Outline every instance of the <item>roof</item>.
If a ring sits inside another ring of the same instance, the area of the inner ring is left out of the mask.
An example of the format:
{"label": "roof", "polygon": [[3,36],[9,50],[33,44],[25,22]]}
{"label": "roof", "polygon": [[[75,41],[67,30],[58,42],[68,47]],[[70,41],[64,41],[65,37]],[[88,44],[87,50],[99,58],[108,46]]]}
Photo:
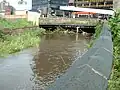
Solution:
{"label": "roof", "polygon": [[87,12],[91,12],[95,13],[104,14],[113,15],[114,13],[114,11],[112,10],[99,9],[89,8],[81,8],[73,6],[60,6],[60,10],[74,11],[80,11]]}

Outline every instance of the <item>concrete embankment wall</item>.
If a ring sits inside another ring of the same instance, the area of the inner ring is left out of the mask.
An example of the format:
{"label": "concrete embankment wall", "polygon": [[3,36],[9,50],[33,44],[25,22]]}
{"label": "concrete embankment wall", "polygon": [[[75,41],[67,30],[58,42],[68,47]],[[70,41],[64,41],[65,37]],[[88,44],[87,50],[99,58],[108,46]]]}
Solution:
{"label": "concrete embankment wall", "polygon": [[33,25],[37,25],[38,26],[39,25],[39,21],[40,13],[28,11],[28,15],[27,19],[28,21],[32,21],[33,23]]}
{"label": "concrete embankment wall", "polygon": [[111,33],[106,25],[103,25],[103,26],[100,37],[96,40],[92,47],[81,57],[78,57],[78,58],[73,64],[71,68],[69,68],[67,72],[62,76],[55,81],[55,83],[54,83],[48,87],[47,88],[46,90],[106,90],[108,85],[108,80],[110,76],[112,67],[113,55],[113,43],[111,37],[112,39]]}

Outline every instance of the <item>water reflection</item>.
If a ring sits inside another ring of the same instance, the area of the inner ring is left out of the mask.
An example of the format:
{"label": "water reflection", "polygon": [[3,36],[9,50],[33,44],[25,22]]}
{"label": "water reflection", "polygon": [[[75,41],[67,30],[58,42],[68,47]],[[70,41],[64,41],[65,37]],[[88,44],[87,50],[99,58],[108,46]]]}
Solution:
{"label": "water reflection", "polygon": [[80,56],[84,52],[86,48],[86,44],[87,44],[89,40],[86,40],[82,35],[78,34],[71,35],[65,34],[67,35],[61,34],[54,34],[52,35],[47,35],[42,38],[39,51],[37,55],[34,58],[34,66],[32,68],[35,74],[35,77],[37,77],[37,83],[41,85],[43,87],[53,82],[54,82],[55,79],[60,77],[60,75],[66,71],[70,66],[74,60]]}

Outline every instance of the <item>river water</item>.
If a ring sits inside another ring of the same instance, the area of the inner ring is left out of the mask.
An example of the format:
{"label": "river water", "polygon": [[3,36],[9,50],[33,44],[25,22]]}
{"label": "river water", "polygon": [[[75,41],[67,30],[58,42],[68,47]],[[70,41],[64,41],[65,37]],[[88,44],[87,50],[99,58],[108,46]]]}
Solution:
{"label": "river water", "polygon": [[59,79],[60,76],[66,72],[67,72],[67,70],[78,57],[82,56],[83,52],[84,54],[87,49],[86,46],[89,42],[90,39],[86,39],[85,37],[80,34],[75,34],[71,35],[65,34],[51,34],[53,35],[48,35],[42,36],[42,37],[39,49],[34,47],[35,48],[26,49],[18,53],[11,55],[6,58],[0,58],[0,90],[44,90],[44,88],[56,80]]}

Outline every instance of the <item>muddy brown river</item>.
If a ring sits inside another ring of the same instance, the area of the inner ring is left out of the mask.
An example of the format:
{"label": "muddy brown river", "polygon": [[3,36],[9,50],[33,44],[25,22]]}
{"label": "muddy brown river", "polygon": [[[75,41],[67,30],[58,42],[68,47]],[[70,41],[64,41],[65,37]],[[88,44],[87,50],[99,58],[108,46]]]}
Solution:
{"label": "muddy brown river", "polygon": [[71,35],[65,34],[51,34],[53,35],[48,35],[42,36],[39,49],[34,47],[35,48],[26,49],[18,53],[11,55],[6,58],[0,58],[0,90],[45,90],[43,89],[52,83],[56,80],[58,80],[69,68],[72,64],[77,58],[82,56],[83,52],[84,54],[87,49],[86,46],[89,42],[90,39],[86,39],[85,37],[80,34],[75,34]]}

